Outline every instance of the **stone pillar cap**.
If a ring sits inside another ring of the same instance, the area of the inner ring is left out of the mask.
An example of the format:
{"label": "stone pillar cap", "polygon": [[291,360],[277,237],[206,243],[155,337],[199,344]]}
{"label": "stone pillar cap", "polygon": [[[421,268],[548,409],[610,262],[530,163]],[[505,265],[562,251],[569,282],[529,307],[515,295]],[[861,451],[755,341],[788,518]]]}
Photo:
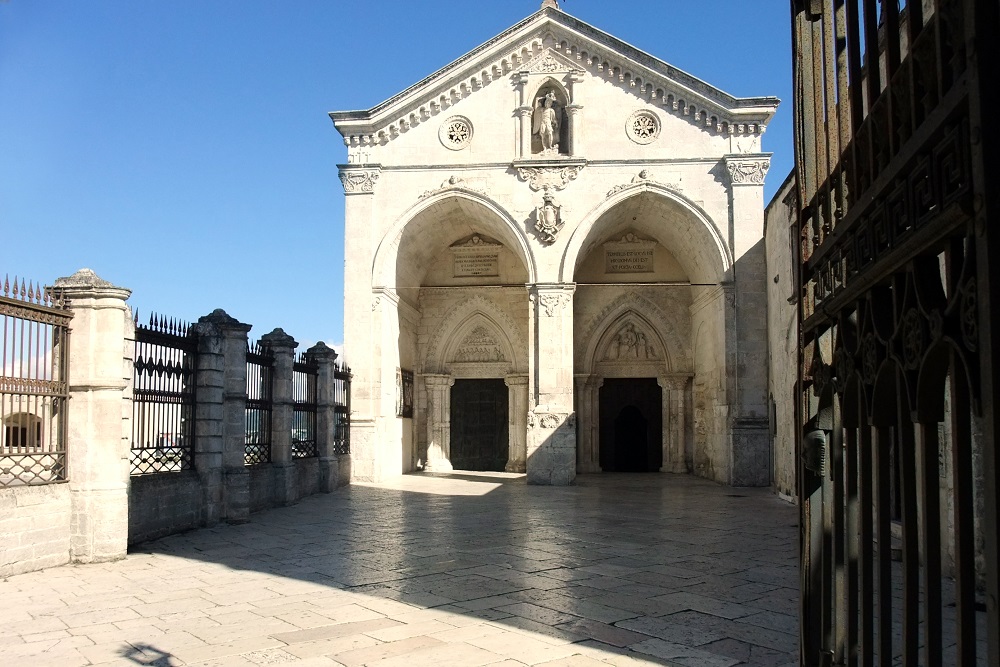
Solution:
{"label": "stone pillar cap", "polygon": [[252,327],[252,325],[242,323],[228,314],[222,308],[213,310],[209,315],[199,317],[198,324],[209,324],[222,328],[242,330],[248,332]]}
{"label": "stone pillar cap", "polygon": [[70,276],[57,278],[53,286],[56,291],[102,292],[109,296],[116,296],[126,300],[131,294],[131,290],[116,286],[112,283],[101,278],[91,268],[82,268]]}
{"label": "stone pillar cap", "polygon": [[334,360],[338,357],[338,353],[334,349],[329,347],[323,341],[319,341],[306,351],[307,355],[320,359],[325,359]]}
{"label": "stone pillar cap", "polygon": [[298,347],[299,343],[295,341],[293,337],[285,332],[283,329],[279,327],[264,335],[260,339],[261,343],[271,347],[289,347],[293,349]]}

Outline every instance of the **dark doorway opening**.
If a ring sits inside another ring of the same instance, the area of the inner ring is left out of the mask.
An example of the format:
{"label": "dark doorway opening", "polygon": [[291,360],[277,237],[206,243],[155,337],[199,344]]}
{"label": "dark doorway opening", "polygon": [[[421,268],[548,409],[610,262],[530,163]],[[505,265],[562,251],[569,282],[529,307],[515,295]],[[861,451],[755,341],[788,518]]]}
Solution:
{"label": "dark doorway opening", "polygon": [[469,380],[456,380],[451,389],[450,458],[453,468],[457,470],[504,472],[508,459],[509,448],[508,435],[508,389],[503,379]]}
{"label": "dark doorway opening", "polygon": [[662,391],[655,378],[606,379],[600,390],[600,442],[599,459],[602,470],[608,472],[658,472],[662,465]]}

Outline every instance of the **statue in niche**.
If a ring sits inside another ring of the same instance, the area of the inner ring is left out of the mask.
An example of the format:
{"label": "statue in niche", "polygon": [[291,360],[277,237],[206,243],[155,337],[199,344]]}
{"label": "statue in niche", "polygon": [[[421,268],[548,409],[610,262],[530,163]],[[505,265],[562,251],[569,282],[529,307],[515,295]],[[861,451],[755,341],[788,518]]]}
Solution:
{"label": "statue in niche", "polygon": [[532,134],[538,136],[541,143],[541,154],[559,153],[559,132],[560,128],[559,115],[559,110],[556,104],[556,94],[550,89],[545,95],[536,99],[533,115],[533,123]]}
{"label": "statue in niche", "polygon": [[547,244],[551,244],[556,240],[556,236],[564,224],[561,218],[561,206],[555,205],[553,196],[546,186],[543,196],[543,205],[536,208],[535,217],[535,227],[541,240]]}
{"label": "statue in niche", "polygon": [[649,345],[646,335],[641,331],[637,330],[633,323],[629,322],[621,328],[609,347],[606,357],[607,360],[648,360],[657,358],[654,348]]}

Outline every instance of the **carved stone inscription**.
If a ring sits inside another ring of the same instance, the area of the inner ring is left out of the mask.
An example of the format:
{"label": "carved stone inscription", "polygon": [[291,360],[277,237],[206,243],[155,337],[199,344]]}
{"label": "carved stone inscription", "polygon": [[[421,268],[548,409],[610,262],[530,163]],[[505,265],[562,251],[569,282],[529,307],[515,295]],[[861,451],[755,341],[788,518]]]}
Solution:
{"label": "carved stone inscription", "polygon": [[454,277],[477,277],[482,276],[489,277],[498,276],[499,271],[498,252],[483,254],[456,254],[454,257]]}
{"label": "carved stone inscription", "polygon": [[450,249],[453,255],[453,277],[490,277],[499,275],[499,251],[502,246],[491,239],[477,235],[473,235],[468,239],[455,244]]}
{"label": "carved stone inscription", "polygon": [[647,273],[655,271],[654,256],[655,241],[642,240],[630,233],[626,235],[619,241],[604,244],[605,254],[605,273]]}

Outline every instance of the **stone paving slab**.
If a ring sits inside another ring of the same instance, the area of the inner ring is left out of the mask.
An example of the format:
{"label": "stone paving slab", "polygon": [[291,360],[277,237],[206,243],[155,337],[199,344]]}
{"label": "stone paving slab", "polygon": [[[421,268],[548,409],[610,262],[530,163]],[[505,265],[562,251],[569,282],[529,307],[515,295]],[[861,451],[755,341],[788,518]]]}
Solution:
{"label": "stone paving slab", "polygon": [[53,568],[0,581],[0,648],[6,665],[228,667],[284,665],[291,667],[547,666],[560,667],[667,665],[705,667],[784,667],[797,664],[797,510],[764,490],[727,488],[684,475],[586,475],[567,488],[528,487],[521,475],[463,472],[451,475],[410,475],[383,485],[355,485],[252,516],[250,524],[216,526],[139,546],[122,562]]}

